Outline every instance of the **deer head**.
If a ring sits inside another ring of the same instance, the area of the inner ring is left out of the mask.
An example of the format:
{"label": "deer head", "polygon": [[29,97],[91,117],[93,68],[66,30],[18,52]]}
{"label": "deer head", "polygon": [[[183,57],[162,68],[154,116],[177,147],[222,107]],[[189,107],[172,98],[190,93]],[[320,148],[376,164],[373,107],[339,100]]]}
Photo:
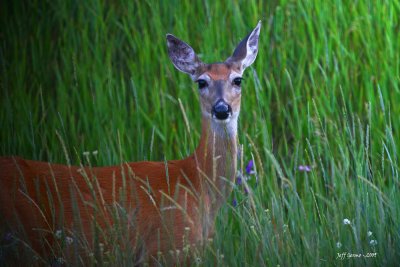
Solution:
{"label": "deer head", "polygon": [[256,58],[258,51],[258,45],[261,23],[260,21],[253,31],[247,37],[242,40],[229,58],[225,62],[208,64],[201,62],[191,46],[170,34],[167,35],[168,54],[175,67],[179,70],[190,75],[193,81],[198,83],[201,104],[201,108],[203,116],[210,120],[213,131],[221,136],[226,135],[231,136],[236,135],[237,129],[237,121],[240,110],[242,75],[245,69],[251,65]]}

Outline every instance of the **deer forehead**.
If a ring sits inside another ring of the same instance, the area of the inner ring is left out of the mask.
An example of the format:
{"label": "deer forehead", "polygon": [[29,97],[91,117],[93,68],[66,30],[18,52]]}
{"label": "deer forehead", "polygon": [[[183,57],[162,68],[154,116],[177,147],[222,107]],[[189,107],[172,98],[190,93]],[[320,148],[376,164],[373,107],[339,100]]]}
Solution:
{"label": "deer forehead", "polygon": [[232,80],[237,77],[241,77],[241,73],[239,69],[234,66],[234,65],[226,63],[215,63],[213,64],[207,64],[204,69],[204,71],[202,75],[200,75],[199,79],[207,78],[213,80],[226,80],[224,81]]}

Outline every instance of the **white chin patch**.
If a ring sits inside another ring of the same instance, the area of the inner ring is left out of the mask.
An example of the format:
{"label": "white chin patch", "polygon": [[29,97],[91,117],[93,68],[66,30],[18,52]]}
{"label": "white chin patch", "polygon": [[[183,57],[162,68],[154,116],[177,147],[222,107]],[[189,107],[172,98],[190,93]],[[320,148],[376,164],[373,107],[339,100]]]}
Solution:
{"label": "white chin patch", "polygon": [[225,137],[231,137],[237,134],[237,121],[239,112],[234,112],[230,114],[228,118],[224,120],[217,119],[215,116],[210,113],[206,112],[203,112],[203,116],[204,116],[210,119],[211,123],[211,127],[214,133],[215,132],[218,136]]}
{"label": "white chin patch", "polygon": [[229,114],[228,118],[227,118],[223,120],[219,119],[214,115],[212,115],[212,118],[214,122],[223,124],[227,124],[231,121],[232,115],[233,114]]}

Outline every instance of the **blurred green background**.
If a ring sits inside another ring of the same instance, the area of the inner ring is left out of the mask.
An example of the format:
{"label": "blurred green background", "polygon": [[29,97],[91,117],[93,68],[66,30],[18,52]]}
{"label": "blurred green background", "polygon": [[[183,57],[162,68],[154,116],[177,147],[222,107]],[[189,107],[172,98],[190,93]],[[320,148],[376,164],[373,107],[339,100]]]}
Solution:
{"label": "blurred green background", "polygon": [[[199,257],[205,265],[223,264],[227,266],[316,265],[392,265],[400,259],[400,227],[399,160],[400,62],[400,1],[287,0],[277,1],[104,1],[3,1],[0,5],[0,126],[0,154],[61,163],[87,164],[81,153],[99,151],[91,156],[91,163],[100,166],[115,164],[126,161],[177,159],[191,155],[199,139],[201,115],[196,85],[186,75],[175,70],[167,55],[165,35],[170,32],[190,44],[204,62],[224,61],[229,56],[240,40],[254,28],[258,20],[262,20],[259,53],[256,62],[245,72],[239,126],[239,138],[244,150],[243,164],[255,159],[257,175],[248,175],[248,190],[237,184],[230,200],[239,203],[236,207],[229,203],[223,208],[217,222],[217,233],[209,248]],[[337,252],[365,253],[376,251],[377,258],[337,260]],[[190,135],[184,123],[183,112],[187,114],[190,124]],[[310,166],[310,173],[298,169],[303,165]],[[345,217],[351,220],[351,226],[342,224]],[[377,245],[371,245],[371,240],[377,240]]]}

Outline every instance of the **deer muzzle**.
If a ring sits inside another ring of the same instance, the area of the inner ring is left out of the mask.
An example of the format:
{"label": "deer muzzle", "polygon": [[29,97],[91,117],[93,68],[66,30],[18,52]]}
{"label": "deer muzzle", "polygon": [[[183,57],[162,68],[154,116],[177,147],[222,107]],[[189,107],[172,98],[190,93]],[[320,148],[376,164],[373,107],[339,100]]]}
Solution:
{"label": "deer muzzle", "polygon": [[222,100],[217,101],[217,103],[213,106],[212,110],[212,114],[213,118],[215,118],[219,120],[225,120],[229,118],[232,114],[232,110],[231,106],[221,99]]}

